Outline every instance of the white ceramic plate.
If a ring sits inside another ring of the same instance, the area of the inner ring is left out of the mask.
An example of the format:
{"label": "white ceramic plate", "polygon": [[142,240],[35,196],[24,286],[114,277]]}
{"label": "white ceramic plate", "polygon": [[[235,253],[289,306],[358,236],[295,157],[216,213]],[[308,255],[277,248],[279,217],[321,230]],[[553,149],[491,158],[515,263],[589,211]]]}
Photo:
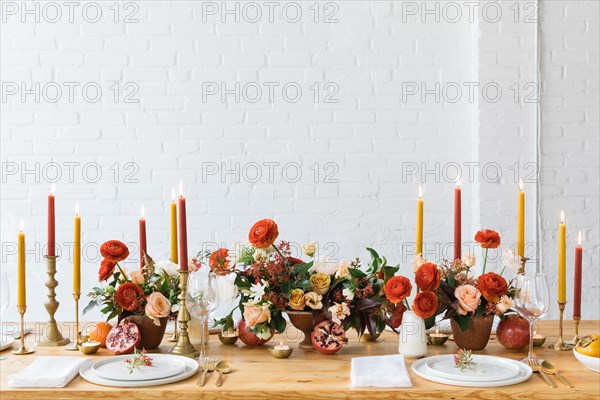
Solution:
{"label": "white ceramic plate", "polygon": [[454,379],[445,378],[432,374],[427,367],[428,357],[414,362],[412,366],[413,372],[420,377],[427,380],[442,384],[467,387],[496,387],[513,385],[525,381],[531,377],[532,373],[531,368],[527,365],[518,361],[506,359],[504,360],[512,361],[519,369],[519,375],[511,379],[492,381],[488,381],[479,379],[471,381],[462,381]]}
{"label": "white ceramic plate", "polygon": [[2,335],[1,337],[0,335],[0,351],[11,348],[13,343],[14,343],[15,339],[14,337],[6,335]]}
{"label": "white ceramic plate", "polygon": [[492,356],[474,355],[472,360],[478,364],[473,368],[462,371],[455,367],[454,359],[454,355],[442,355],[438,356],[429,357],[425,365],[429,373],[444,378],[463,381],[500,381],[514,378],[518,376],[521,371],[519,367],[514,360]]}
{"label": "white ceramic plate", "polygon": [[178,356],[166,354],[148,354],[152,359],[152,366],[140,366],[139,369],[133,369],[130,374],[128,366],[124,361],[132,358],[131,354],[102,359],[94,362],[92,366],[93,372],[98,376],[107,379],[123,381],[129,381],[152,380],[167,378],[183,372],[187,366]]}
{"label": "white ceramic plate", "polygon": [[162,385],[176,382],[187,379],[197,373],[199,367],[197,361],[190,358],[179,356],[172,356],[180,358],[184,362],[186,366],[184,371],[178,374],[165,378],[153,380],[133,381],[122,381],[103,378],[97,375],[92,369],[93,362],[86,363],[79,369],[80,376],[88,382],[104,386],[119,387],[146,387]]}

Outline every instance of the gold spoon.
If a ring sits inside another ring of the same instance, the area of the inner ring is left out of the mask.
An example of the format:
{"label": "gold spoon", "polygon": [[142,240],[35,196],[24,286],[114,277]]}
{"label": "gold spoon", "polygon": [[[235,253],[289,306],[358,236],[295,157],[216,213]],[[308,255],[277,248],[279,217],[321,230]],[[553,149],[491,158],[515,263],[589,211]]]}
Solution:
{"label": "gold spoon", "polygon": [[222,385],[223,381],[223,374],[228,374],[231,370],[231,366],[229,362],[227,361],[221,360],[217,365],[215,369],[219,374],[218,378],[216,382],[216,387],[220,387]]}
{"label": "gold spoon", "polygon": [[556,375],[566,387],[571,388],[573,388],[573,384],[572,386],[562,375],[560,375],[558,370],[555,365],[551,362],[546,360],[544,360],[541,365],[542,369],[546,374],[551,375]]}

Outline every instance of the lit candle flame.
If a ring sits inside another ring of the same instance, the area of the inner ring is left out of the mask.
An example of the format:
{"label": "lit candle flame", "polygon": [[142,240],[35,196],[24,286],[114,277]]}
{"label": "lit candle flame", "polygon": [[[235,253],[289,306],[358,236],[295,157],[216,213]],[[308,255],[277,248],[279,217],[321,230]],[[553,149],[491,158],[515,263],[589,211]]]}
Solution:
{"label": "lit candle flame", "polygon": [[537,334],[535,330],[534,329],[533,336],[535,336]]}
{"label": "lit candle flame", "polygon": [[439,334],[439,329],[440,328],[436,327],[436,332],[435,330],[436,335]]}
{"label": "lit candle flame", "polygon": [[283,341],[280,341],[280,346],[283,347]]}
{"label": "lit candle flame", "polygon": [[183,185],[182,181],[180,181],[179,188],[180,193],[180,197],[183,197]]}
{"label": "lit candle flame", "polygon": [[172,202],[175,202],[176,196],[175,188],[172,188]]}
{"label": "lit candle flame", "polygon": [[79,216],[79,205],[77,202],[75,205],[75,212],[76,216]]}
{"label": "lit candle flame", "polygon": [[21,219],[20,224],[20,232],[23,232],[24,228],[24,221],[25,220]]}
{"label": "lit candle flame", "polygon": [[456,184],[456,187],[459,188],[461,187],[461,180],[459,179]]}
{"label": "lit candle flame", "polygon": [[581,246],[582,242],[582,234],[580,230],[578,233],[578,246]]}
{"label": "lit candle flame", "polygon": [[419,198],[420,200],[423,196],[423,194],[422,185],[419,185]]}
{"label": "lit candle flame", "polygon": [[53,196],[55,191],[55,187],[56,187],[54,183],[53,183],[51,187],[50,195],[52,195]]}
{"label": "lit candle flame", "polygon": [[145,211],[144,205],[142,205],[141,208],[141,219],[144,219]]}
{"label": "lit candle flame", "polygon": [[561,224],[564,224],[565,217],[564,215],[564,211],[561,210],[560,216],[561,222]]}
{"label": "lit candle flame", "polygon": [[523,186],[524,184],[522,179],[519,180],[519,185],[520,191],[523,191]]}

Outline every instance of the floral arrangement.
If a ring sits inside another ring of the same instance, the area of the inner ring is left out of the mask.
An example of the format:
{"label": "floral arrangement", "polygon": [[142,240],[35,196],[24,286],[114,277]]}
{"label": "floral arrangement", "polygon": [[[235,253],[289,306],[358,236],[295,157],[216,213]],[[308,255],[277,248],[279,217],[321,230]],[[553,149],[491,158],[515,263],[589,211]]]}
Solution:
{"label": "floral arrangement", "polygon": [[471,369],[477,366],[477,363],[474,362],[472,358],[472,351],[465,349],[460,349],[453,357],[456,368],[460,369],[461,372],[463,372],[467,369]]}
{"label": "floral arrangement", "polygon": [[[439,266],[418,257],[414,261],[416,269],[416,281],[418,286],[426,291],[428,298],[422,298],[419,306],[432,307],[435,302],[438,308],[428,319],[424,317],[428,328],[433,326],[435,316],[444,313],[444,318],[453,318],[463,332],[470,326],[472,318],[493,315],[501,316],[513,307],[514,287],[502,276],[504,268],[500,274],[492,272],[486,273],[488,251],[499,247],[501,242],[500,236],[495,230],[481,230],[475,235],[475,239],[485,251],[484,255],[483,274],[474,277],[470,269],[476,265],[476,257],[472,254],[465,254],[462,259],[450,261],[446,260],[442,261]],[[522,265],[518,262],[518,258],[509,251],[504,253],[504,258],[508,265],[521,269]],[[437,303],[433,300],[433,296],[437,297]]]}
{"label": "floral arrangement", "polygon": [[103,257],[99,271],[99,281],[107,283],[100,287],[94,287],[88,295],[91,300],[84,310],[84,314],[96,306],[101,307],[101,312],[107,315],[107,321],[117,316],[121,318],[130,315],[144,315],[153,320],[155,325],[160,325],[160,318],[168,317],[178,311],[179,278],[175,267],[166,262],[164,266],[156,267],[154,261],[146,255],[146,265],[140,270],[129,271],[118,264],[129,256],[129,249],[125,244],[117,240],[110,240],[101,245],[100,252]]}
{"label": "floral arrangement", "polygon": [[147,355],[145,350],[140,353],[137,352],[137,349],[134,350],[134,355],[123,361],[126,365],[130,375],[136,370],[141,370],[140,366],[151,366],[153,359]]}

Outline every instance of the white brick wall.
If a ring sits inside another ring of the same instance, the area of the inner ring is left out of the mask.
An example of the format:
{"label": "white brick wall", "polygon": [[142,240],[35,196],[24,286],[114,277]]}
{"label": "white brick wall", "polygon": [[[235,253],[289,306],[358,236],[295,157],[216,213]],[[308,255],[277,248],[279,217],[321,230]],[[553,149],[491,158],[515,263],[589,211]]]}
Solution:
{"label": "white brick wall", "polygon": [[[103,15],[95,24],[76,7],[72,21],[49,22],[43,13],[44,3],[26,2],[28,8],[40,7],[40,21],[9,8],[3,2],[1,30],[1,79],[3,83],[1,154],[3,176],[1,199],[2,269],[16,280],[16,267],[12,247],[21,217],[25,220],[28,244],[29,320],[45,320],[42,246],[45,242],[45,198],[50,186],[50,162],[58,163],[63,176],[57,183],[57,239],[64,245],[71,241],[73,204],[80,202],[85,243],[99,243],[112,238],[136,243],[140,204],[147,208],[149,252],[156,258],[168,257],[168,206],[171,190],[183,178],[188,199],[190,254],[214,243],[228,244],[246,237],[248,226],[261,217],[276,218],[282,237],[298,244],[310,239],[319,242],[322,254],[341,258],[366,257],[364,246],[371,245],[407,269],[414,232],[415,199],[419,182],[424,181],[426,253],[433,259],[451,255],[453,191],[456,166],[463,175],[463,239],[468,242],[480,226],[499,230],[508,246],[515,242],[517,177],[526,177],[535,154],[535,103],[523,102],[535,77],[535,18],[530,23],[531,2],[500,1],[502,18],[494,20],[494,4],[480,3],[470,19],[467,6],[461,5],[462,18],[455,22],[446,2],[368,1],[320,2],[317,22],[312,2],[279,2],[272,23],[262,2],[263,19],[252,23],[253,14],[227,15],[206,13],[223,3],[140,1],[120,4],[117,24],[111,3],[99,2]],[[584,318],[600,318],[594,307],[599,301],[598,260],[598,7],[594,1],[542,1],[542,10],[541,249],[544,270],[549,273],[554,294],[557,210],[564,208],[568,216],[570,267],[577,229],[585,236],[584,268],[591,276],[584,283]],[[59,319],[72,319],[70,256],[64,254],[59,264]],[[32,95],[8,94],[6,84],[58,84],[64,91],[58,103],[48,102],[51,90],[36,103]],[[236,82],[262,88],[263,97],[255,102],[219,94],[202,96],[207,83],[234,89]],[[527,185],[527,239],[535,256],[535,175]],[[91,245],[84,266],[84,292],[96,284],[98,256]],[[304,94],[296,103],[289,100],[296,92],[281,93],[285,84],[298,85]],[[103,92],[98,102],[89,101],[95,91],[81,92],[85,84],[97,84]],[[489,101],[495,93],[480,91],[493,81],[503,90],[497,102]],[[469,84],[480,82],[472,101],[468,98]],[[303,16],[295,23],[293,9],[299,3]],[[12,305],[3,317],[13,321],[17,316]],[[65,81],[76,84],[72,102]],[[247,2],[228,1],[226,7],[244,7]],[[202,165],[219,167],[216,174],[207,174]],[[472,162],[480,163],[472,177],[467,176]],[[252,183],[258,165],[263,178]],[[439,83],[440,98],[429,92]],[[279,13],[289,6],[288,22]],[[138,262],[133,256],[127,265],[134,269]],[[493,180],[498,167],[502,175],[498,183]],[[269,101],[269,85],[274,86],[273,101]],[[73,180],[69,180],[68,165],[73,165]],[[295,183],[296,165],[302,174]],[[413,166],[419,174],[405,174]],[[454,101],[457,87],[463,95]],[[324,102],[328,95],[338,103]]]}

